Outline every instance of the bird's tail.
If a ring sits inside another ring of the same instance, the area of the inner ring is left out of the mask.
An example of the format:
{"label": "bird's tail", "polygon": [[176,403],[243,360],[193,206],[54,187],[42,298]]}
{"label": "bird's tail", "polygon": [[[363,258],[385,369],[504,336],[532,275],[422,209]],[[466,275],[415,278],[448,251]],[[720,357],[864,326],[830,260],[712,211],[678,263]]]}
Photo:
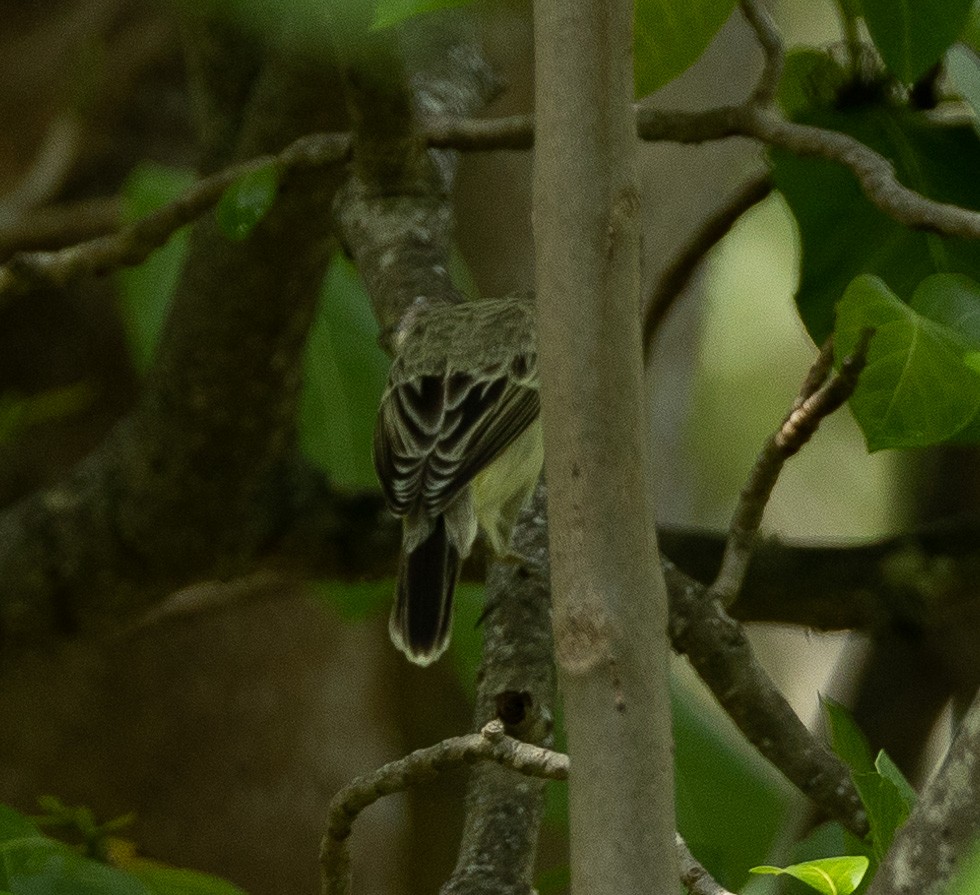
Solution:
{"label": "bird's tail", "polygon": [[402,555],[399,567],[395,602],[389,622],[389,630],[393,643],[414,663],[425,666],[437,660],[447,648],[451,632],[453,595],[460,567],[460,554],[447,536],[445,517],[441,515],[436,518],[431,533],[412,550]]}

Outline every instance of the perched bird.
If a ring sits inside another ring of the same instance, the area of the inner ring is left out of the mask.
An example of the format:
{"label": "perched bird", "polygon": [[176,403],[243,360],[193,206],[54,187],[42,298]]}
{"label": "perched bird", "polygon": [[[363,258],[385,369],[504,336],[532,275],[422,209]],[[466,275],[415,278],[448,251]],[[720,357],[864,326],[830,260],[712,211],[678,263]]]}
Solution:
{"label": "perched bird", "polygon": [[541,472],[543,453],[540,433],[533,295],[441,305],[421,313],[401,334],[379,411],[373,442],[374,463],[389,509],[403,520],[403,537],[395,600],[389,627],[393,642],[413,662],[426,666],[439,658],[449,644],[453,595],[462,561],[469,555],[480,525],[496,554],[504,556],[513,522]]}

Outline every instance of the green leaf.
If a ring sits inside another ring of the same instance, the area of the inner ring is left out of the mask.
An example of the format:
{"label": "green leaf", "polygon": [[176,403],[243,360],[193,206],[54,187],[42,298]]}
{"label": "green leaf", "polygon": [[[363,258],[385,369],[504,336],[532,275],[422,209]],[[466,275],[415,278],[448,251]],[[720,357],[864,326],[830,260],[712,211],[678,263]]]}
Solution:
{"label": "green leaf", "polygon": [[170,867],[143,860],[138,860],[126,868],[129,874],[140,881],[148,895],[245,895],[243,890],[229,882],[218,877],[195,871]]}
{"label": "green leaf", "polygon": [[914,807],[917,800],[917,793],[900,769],[882,749],[875,760],[875,767],[879,774],[893,783],[904,801],[909,811]]}
{"label": "green leaf", "polygon": [[895,833],[908,817],[910,809],[898,787],[892,781],[876,772],[870,773],[853,773],[852,778],[867,812],[875,857],[880,862],[889,849]]}
{"label": "green leaf", "polygon": [[949,51],[946,58],[946,70],[952,86],[956,93],[969,105],[973,113],[973,125],[975,129],[980,128],[980,58],[975,51],[961,45],[954,45]]}
{"label": "green leaf", "polygon": [[[795,300],[801,317],[815,343],[821,344],[833,330],[834,308],[849,283],[862,272],[883,277],[899,295],[908,296],[931,273],[958,272],[980,281],[980,242],[940,236],[906,228],[874,207],[865,197],[851,171],[828,161],[798,157],[782,151],[772,151],[773,175],[798,224],[801,248],[800,282]],[[813,52],[791,55],[780,93],[794,121],[839,131],[855,137],[891,161],[901,182],[933,199],[980,210],[980,179],[969,173],[980,169],[980,141],[971,125],[939,127],[922,114],[890,104],[875,85],[843,87],[850,75],[830,60]]]}
{"label": "green leaf", "polygon": [[675,741],[675,792],[677,827],[694,853],[717,881],[732,891],[741,891],[747,880],[747,867],[762,854],[769,853],[795,810],[790,806],[795,794],[778,774],[739,738],[728,718],[714,706],[706,706],[701,693],[674,678],[670,687]]}
{"label": "green leaf", "polygon": [[828,731],[832,749],[847,766],[854,771],[868,773],[875,770],[870,746],[864,734],[857,725],[848,709],[840,703],[826,696],[820,695],[820,701]]}
{"label": "green leaf", "polygon": [[869,326],[876,330],[868,353],[868,360],[850,404],[871,451],[885,448],[926,446],[946,441],[966,426],[980,412],[980,376],[965,363],[966,345],[952,330],[925,317],[901,301],[876,277],[860,276],[848,288],[839,304],[834,348],[838,361],[853,351],[862,331]]}
{"label": "green leaf", "polygon": [[967,22],[973,0],[862,0],[862,9],[869,32],[885,63],[898,78],[906,83],[914,82],[939,60],[960,34]]}
{"label": "green leaf", "polygon": [[869,866],[869,858],[862,856],[844,856],[814,860],[782,868],[766,865],[752,868],[750,872],[760,874],[789,875],[805,883],[825,895],[850,895],[860,884]]}
{"label": "green leaf", "polygon": [[272,206],[278,193],[279,183],[278,169],[274,163],[270,163],[240,177],[225,190],[220,199],[216,208],[216,217],[219,228],[232,241],[241,241],[248,237],[257,225],[266,215]]}
{"label": "green leaf", "polygon": [[378,0],[371,28],[378,30],[396,25],[406,20],[422,14],[445,9],[468,5],[473,0]]}
{"label": "green leaf", "polygon": [[304,382],[301,397],[299,428],[300,447],[306,457],[329,474],[337,484],[350,488],[374,487],[377,481],[371,458],[371,450],[376,414],[387,377],[389,361],[378,345],[376,324],[366,292],[353,264],[338,253],[332,260],[324,281],[316,317],[308,339],[304,363]]}
{"label": "green leaf", "polygon": [[682,73],[697,60],[732,13],[736,0],[636,0],[634,26],[634,48],[635,82],[637,95],[642,97],[658,89]]}
{"label": "green leaf", "polygon": [[[156,250],[140,266],[121,269],[116,273],[119,307],[130,351],[137,369],[142,372],[147,371],[159,339],[186,250],[188,230],[185,226],[171,236],[166,245]],[[145,163],[135,167],[123,186],[124,216],[129,221],[137,220],[173,200],[195,181],[193,172]]]}

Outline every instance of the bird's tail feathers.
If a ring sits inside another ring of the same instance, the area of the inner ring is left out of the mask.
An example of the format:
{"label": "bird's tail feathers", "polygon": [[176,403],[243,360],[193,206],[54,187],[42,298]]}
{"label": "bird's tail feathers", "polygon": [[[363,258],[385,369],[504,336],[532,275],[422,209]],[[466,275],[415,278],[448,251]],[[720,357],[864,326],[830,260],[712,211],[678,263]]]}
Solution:
{"label": "bird's tail feathers", "polygon": [[389,628],[392,641],[413,663],[425,666],[437,660],[447,648],[451,632],[453,595],[460,567],[460,553],[447,535],[445,518],[441,515],[434,520],[431,532],[412,550],[403,554],[400,562],[395,602],[390,619]]}

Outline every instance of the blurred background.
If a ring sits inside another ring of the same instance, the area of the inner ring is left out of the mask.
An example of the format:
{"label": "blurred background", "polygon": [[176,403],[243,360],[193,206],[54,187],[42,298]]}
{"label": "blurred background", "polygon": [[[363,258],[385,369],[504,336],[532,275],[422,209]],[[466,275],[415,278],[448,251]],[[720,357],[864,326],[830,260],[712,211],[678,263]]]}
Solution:
{"label": "blurred background", "polygon": [[[130,835],[150,857],[223,875],[255,894],[314,890],[320,830],[329,796],[355,774],[469,728],[479,641],[480,588],[464,587],[451,657],[424,671],[408,665],[387,641],[390,580],[345,584],[316,582],[191,620],[172,620],[108,642],[79,644],[28,658],[0,683],[0,801],[30,813],[45,792],[108,817],[136,811]],[[139,0],[0,0],[0,261],[17,248],[51,248],[106,231],[169,200],[192,180],[196,152],[175,7]],[[776,194],[746,215],[708,260],[660,333],[649,377],[661,523],[723,531],[756,454],[794,397],[816,353],[794,311],[799,245],[793,220]],[[65,474],[133,404],[164,318],[185,241],[181,235],[139,268],[0,304],[0,503],[8,505]],[[693,849],[727,886],[741,887],[751,866],[780,859],[805,809],[780,777],[753,756],[680,660],[675,665],[679,820]],[[946,495],[944,456],[868,455],[853,419],[843,410],[789,463],[767,512],[765,531],[787,541],[850,543],[876,538],[954,508],[973,494]],[[356,271],[338,254],[324,283],[321,313],[311,337],[300,437],[303,450],[346,490],[374,487],[368,444],[386,365]],[[464,157],[457,188],[458,278],[473,295],[497,295],[532,285],[529,154],[501,153]],[[453,866],[465,778],[454,774],[405,796],[386,800],[367,812],[354,830],[355,884],[358,893],[434,893]],[[644,146],[640,152],[647,287],[700,221],[764,164],[760,149],[746,140],[696,147]],[[862,645],[840,635],[756,626],[751,634],[760,656],[804,719],[816,723],[818,693],[846,699],[854,681],[835,665],[844,650],[847,668],[859,668]],[[748,91],[762,60],[751,34],[736,13],[697,65],[657,95],[658,105],[693,109],[736,101]],[[487,115],[531,111],[532,40],[528,4],[480,1],[476,6],[489,56],[509,87]],[[784,0],[771,6],[790,44],[840,41],[834,3]],[[565,890],[563,793],[554,787],[541,852],[540,892]]]}

